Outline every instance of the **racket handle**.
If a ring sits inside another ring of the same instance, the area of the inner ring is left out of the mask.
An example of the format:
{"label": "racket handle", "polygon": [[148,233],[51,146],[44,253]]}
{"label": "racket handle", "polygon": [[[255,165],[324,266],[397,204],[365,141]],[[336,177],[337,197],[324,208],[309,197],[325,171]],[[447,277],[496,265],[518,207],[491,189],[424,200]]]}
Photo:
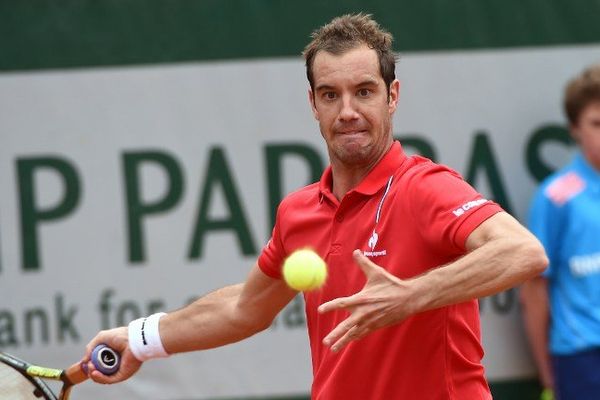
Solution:
{"label": "racket handle", "polygon": [[111,375],[117,372],[119,368],[120,364],[120,354],[116,351],[104,344],[100,344],[93,349],[91,356],[91,361],[95,368],[99,371],[105,375]]}

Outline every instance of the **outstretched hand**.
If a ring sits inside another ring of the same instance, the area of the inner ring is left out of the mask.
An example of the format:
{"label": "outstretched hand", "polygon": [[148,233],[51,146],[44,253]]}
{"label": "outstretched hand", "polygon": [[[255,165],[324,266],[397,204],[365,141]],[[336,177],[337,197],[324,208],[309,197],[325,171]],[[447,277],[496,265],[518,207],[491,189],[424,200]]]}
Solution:
{"label": "outstretched hand", "polygon": [[[86,354],[82,361],[87,367],[89,377],[94,381],[98,383],[108,384],[120,382],[126,380],[138,371],[142,363],[136,359],[129,347],[128,335],[128,331],[127,327],[121,327],[99,332],[95,338],[90,341],[86,347]],[[91,355],[94,348],[99,344],[104,344],[116,351],[120,353],[121,361],[118,371],[112,375],[108,376],[97,370],[91,361]]]}
{"label": "outstretched hand", "polygon": [[414,312],[414,307],[411,303],[409,293],[409,285],[404,281],[391,274],[364,256],[360,250],[354,250],[353,255],[354,261],[361,269],[367,278],[367,282],[361,291],[351,296],[334,299],[321,305],[318,309],[319,313],[324,313],[336,310],[346,310],[350,312],[350,316],[340,323],[324,338],[323,343],[331,348],[335,353],[352,341],[360,339],[377,329],[392,325],[405,319]]}

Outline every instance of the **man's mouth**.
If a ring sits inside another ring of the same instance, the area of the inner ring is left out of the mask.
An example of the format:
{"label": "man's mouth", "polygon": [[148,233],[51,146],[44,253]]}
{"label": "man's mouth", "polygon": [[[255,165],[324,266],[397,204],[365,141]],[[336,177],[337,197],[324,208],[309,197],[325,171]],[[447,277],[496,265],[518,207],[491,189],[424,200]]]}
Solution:
{"label": "man's mouth", "polygon": [[364,134],[368,131],[364,130],[358,129],[355,129],[351,130],[342,130],[337,132],[338,134],[343,135],[359,135]]}

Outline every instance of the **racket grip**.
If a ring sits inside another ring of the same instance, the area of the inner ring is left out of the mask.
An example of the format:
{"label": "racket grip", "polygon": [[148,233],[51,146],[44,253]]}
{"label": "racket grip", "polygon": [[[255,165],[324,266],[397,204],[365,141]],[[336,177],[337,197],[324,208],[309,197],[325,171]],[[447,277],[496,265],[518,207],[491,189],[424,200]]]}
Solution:
{"label": "racket grip", "polygon": [[111,375],[117,372],[119,368],[120,364],[120,354],[116,351],[104,344],[100,344],[93,349],[91,356],[91,361],[95,368],[99,371],[105,375]]}

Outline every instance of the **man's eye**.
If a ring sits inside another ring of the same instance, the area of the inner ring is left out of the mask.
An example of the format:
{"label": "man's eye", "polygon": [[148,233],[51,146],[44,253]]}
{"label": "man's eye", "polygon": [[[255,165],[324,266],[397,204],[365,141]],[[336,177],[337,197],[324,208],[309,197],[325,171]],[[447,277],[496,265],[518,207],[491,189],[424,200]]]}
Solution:
{"label": "man's eye", "polygon": [[371,94],[371,90],[367,89],[361,89],[358,91],[358,95],[361,97],[366,97],[370,95]]}
{"label": "man's eye", "polygon": [[336,98],[337,97],[335,92],[325,92],[324,94],[324,98],[328,100],[332,100]]}

